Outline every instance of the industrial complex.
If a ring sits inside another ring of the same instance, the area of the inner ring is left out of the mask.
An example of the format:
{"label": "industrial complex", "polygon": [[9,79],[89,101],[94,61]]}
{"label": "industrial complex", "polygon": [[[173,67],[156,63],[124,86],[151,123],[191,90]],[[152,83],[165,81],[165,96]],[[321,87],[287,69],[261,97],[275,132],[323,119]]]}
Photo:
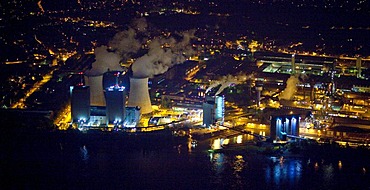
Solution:
{"label": "industrial complex", "polygon": [[[368,110],[357,111],[357,108],[366,108],[369,104],[368,100],[362,98],[360,91],[367,89],[352,82],[353,88],[340,83],[341,77],[351,77],[344,74],[352,67],[337,63],[349,61],[327,58],[319,58],[303,56],[293,54],[289,57],[283,54],[272,55],[268,54],[254,54],[255,62],[263,65],[255,70],[252,74],[239,74],[219,79],[213,78],[208,82],[194,77],[187,83],[183,83],[181,87],[168,88],[167,84],[173,72],[178,72],[175,68],[166,74],[151,78],[145,77],[141,78],[130,76],[129,68],[122,67],[121,71],[108,71],[99,75],[89,75],[89,71],[85,72],[84,83],[71,87],[71,126],[83,131],[96,129],[100,130],[132,132],[161,130],[170,127],[175,123],[186,121],[191,125],[206,129],[229,129],[243,125],[247,127],[246,131],[251,130],[247,128],[256,124],[264,125],[263,129],[255,131],[261,138],[280,141],[297,138],[314,136],[318,137],[358,139],[364,139],[360,134],[349,131],[336,131],[337,126],[347,126],[355,128],[367,125]],[[227,98],[233,96],[232,90],[237,91],[244,87],[243,92],[252,104],[245,107],[231,103]],[[363,80],[365,76],[361,74],[362,62],[361,58],[355,60],[355,66],[356,71],[352,76]],[[202,71],[203,60],[199,60],[196,65],[188,64],[186,71],[197,69],[197,73]],[[347,119],[354,119],[360,123],[353,122],[349,123]],[[308,75],[313,79],[307,81]],[[322,76],[322,80],[317,78]]]}

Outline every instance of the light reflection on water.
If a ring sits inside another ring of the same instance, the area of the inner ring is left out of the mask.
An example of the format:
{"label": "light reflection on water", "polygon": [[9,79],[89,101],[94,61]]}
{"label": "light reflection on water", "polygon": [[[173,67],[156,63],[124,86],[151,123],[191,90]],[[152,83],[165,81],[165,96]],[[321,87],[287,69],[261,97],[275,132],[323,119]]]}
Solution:
{"label": "light reflection on water", "polygon": [[[365,185],[369,182],[363,180],[369,176],[367,168],[362,165],[349,165],[347,161],[336,159],[328,159],[293,157],[270,157],[263,155],[250,153],[243,151],[221,151],[222,152],[213,153],[209,153],[209,156],[212,170],[211,175],[212,183],[221,188],[242,189],[256,189],[254,188],[266,189],[341,189],[345,187],[365,187],[370,188],[370,185]],[[237,136],[229,137],[230,143],[226,146],[248,146],[248,142],[254,139],[248,135],[239,135]],[[210,140],[210,145],[220,145],[220,138]],[[355,182],[346,180],[353,175],[355,175]]]}
{"label": "light reflection on water", "polygon": [[216,175],[221,174],[224,170],[225,165],[224,154],[220,153],[210,153],[211,162],[213,167],[212,168],[214,172],[215,170]]}
{"label": "light reflection on water", "polygon": [[242,155],[236,155],[233,164],[233,176],[236,178],[234,187],[242,187],[243,185],[243,178],[241,174],[245,166],[245,162]]}
{"label": "light reflection on water", "polygon": [[[221,152],[213,153],[209,153],[209,158],[211,166],[211,179],[212,183],[222,188],[244,189],[260,187],[262,189],[300,189],[302,186],[309,189],[317,189],[339,187],[338,182],[342,183],[348,186],[350,183],[343,181],[342,178],[348,174],[342,171],[350,172],[344,166],[343,161],[338,160],[310,159],[306,159],[298,157],[270,157],[262,155],[248,153],[243,151],[231,152],[223,152],[221,149]],[[245,143],[251,142],[254,138],[249,135],[240,135],[227,138],[231,140],[227,146],[249,146]],[[223,148],[222,138],[210,139],[210,147],[216,147]],[[366,167],[359,167],[356,175],[366,176]]]}
{"label": "light reflection on water", "polygon": [[[67,143],[59,141],[50,144],[31,147],[24,143],[24,147],[14,152],[7,166],[14,180],[22,179],[24,181],[15,189],[28,189],[22,184],[29,184],[28,187],[37,187],[41,183],[50,188],[64,184],[65,189],[78,186],[82,189],[93,189],[98,184],[108,184],[111,189],[161,189],[168,187],[167,189],[302,189],[340,189],[369,189],[369,165],[346,159],[339,159],[325,160],[314,158],[274,157],[242,151],[208,152],[214,141],[208,138],[205,142],[199,140],[198,146],[192,147],[191,140],[184,142],[182,146],[175,144],[165,147],[132,144],[128,145],[124,143],[112,141],[103,142],[89,141],[79,141],[75,143]],[[249,146],[244,144],[238,144],[233,142],[234,137],[226,137],[222,139],[230,139],[228,146]],[[243,134],[243,143],[248,142],[248,136]],[[357,188],[348,188],[353,186]]]}
{"label": "light reflection on water", "polygon": [[239,135],[231,137],[226,137],[214,138],[210,140],[210,147],[212,150],[216,150],[224,148],[223,147],[223,146],[247,143],[247,142],[251,142],[251,141],[255,140],[255,137],[251,135],[245,134],[241,135]]}
{"label": "light reflection on water", "polygon": [[80,154],[83,161],[87,161],[89,159],[89,155],[86,145],[82,145],[84,146],[80,147]]}
{"label": "light reflection on water", "polygon": [[236,189],[241,188],[242,189],[244,185],[244,179],[243,175],[244,169],[245,168],[247,164],[243,156],[239,154],[231,157],[222,153],[211,153],[209,154],[211,165],[212,163],[212,170],[213,176],[211,176],[212,182],[212,183],[216,184],[221,187],[226,185],[227,184],[231,185],[232,189],[238,188]]}
{"label": "light reflection on water", "polygon": [[284,159],[284,161],[279,160],[281,159],[275,159],[277,158],[273,157],[269,159],[271,160],[270,164],[266,165],[265,172],[265,182],[268,183],[272,184],[277,187],[280,187],[283,183],[287,183],[290,185],[288,186],[293,186],[298,183],[302,176],[302,161],[293,159]]}
{"label": "light reflection on water", "polygon": [[328,184],[332,183],[334,176],[334,169],[332,164],[331,163],[327,165],[324,165],[323,168],[323,180],[324,180],[326,184]]}

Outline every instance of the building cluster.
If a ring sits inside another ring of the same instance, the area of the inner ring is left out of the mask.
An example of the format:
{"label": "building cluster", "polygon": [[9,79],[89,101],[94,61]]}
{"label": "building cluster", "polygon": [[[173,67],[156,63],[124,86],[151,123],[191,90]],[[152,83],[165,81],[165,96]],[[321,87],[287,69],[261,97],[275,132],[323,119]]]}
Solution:
{"label": "building cluster", "polygon": [[126,106],[126,98],[127,90],[122,81],[123,77],[126,73],[121,71],[108,71],[102,75],[92,76],[86,76],[89,86],[82,85],[71,87],[71,101],[72,123],[82,129],[92,127],[136,127],[139,122],[141,114],[139,104],[130,104],[131,106]]}
{"label": "building cluster", "polygon": [[[154,116],[148,86],[148,78],[139,78],[129,77],[129,86],[125,81],[128,77],[127,71],[108,71],[101,75],[90,75],[86,71],[85,76],[86,86],[81,83],[75,86],[72,86],[70,90],[71,96],[71,117],[72,124],[82,130],[92,128],[107,129],[111,128],[116,129],[123,129],[133,127],[144,127],[139,124],[142,115],[151,117],[148,122],[149,126],[167,124],[185,119],[191,118],[192,116],[181,114],[183,116],[174,120],[171,116]],[[223,125],[225,112],[225,101],[223,96],[217,96],[205,95],[204,90],[199,90],[195,99],[180,95],[161,95],[161,106],[165,109],[183,109],[185,113],[191,112],[188,110],[197,110],[195,114],[198,115],[198,118],[203,117],[202,123],[205,127],[209,127],[217,125]]]}

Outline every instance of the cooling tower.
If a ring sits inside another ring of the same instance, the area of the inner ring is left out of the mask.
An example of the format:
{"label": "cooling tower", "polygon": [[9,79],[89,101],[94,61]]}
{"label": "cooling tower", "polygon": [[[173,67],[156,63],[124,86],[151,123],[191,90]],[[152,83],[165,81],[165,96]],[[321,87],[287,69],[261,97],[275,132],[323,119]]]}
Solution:
{"label": "cooling tower", "polygon": [[105,102],[103,88],[103,74],[99,75],[85,75],[85,80],[88,86],[90,86],[90,105],[93,106],[105,106]]}
{"label": "cooling tower", "polygon": [[149,94],[148,85],[148,78],[130,78],[130,89],[128,103],[128,107],[134,107],[139,106],[141,109],[141,114],[145,114],[153,112],[152,111],[151,103]]}

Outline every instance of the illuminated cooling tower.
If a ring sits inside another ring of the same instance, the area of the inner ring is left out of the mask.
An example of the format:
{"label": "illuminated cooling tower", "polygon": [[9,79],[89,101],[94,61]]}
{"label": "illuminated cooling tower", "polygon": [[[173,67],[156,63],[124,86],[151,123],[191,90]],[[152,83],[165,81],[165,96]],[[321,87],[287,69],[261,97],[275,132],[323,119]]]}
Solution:
{"label": "illuminated cooling tower", "polygon": [[105,102],[103,89],[103,85],[102,78],[103,80],[103,76],[102,74],[100,75],[85,75],[85,80],[88,86],[90,86],[90,105],[93,106],[105,106]]}
{"label": "illuminated cooling tower", "polygon": [[145,114],[153,112],[152,111],[151,103],[149,94],[148,85],[148,78],[130,78],[130,89],[128,102],[128,106],[130,107],[134,107],[139,106],[141,109],[141,114]]}

